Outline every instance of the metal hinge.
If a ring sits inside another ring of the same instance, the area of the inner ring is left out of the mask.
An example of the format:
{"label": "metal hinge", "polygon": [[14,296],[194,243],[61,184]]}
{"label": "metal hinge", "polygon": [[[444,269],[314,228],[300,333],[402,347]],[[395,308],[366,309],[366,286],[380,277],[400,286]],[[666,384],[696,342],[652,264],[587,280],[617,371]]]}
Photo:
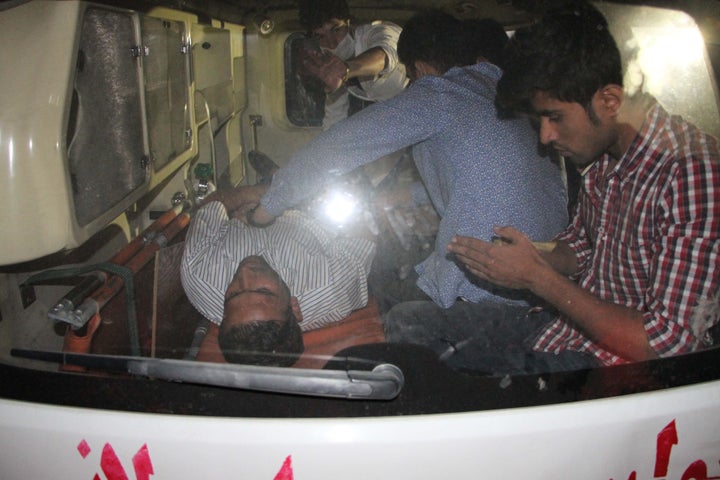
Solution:
{"label": "metal hinge", "polygon": [[143,46],[137,45],[139,46],[134,46],[130,48],[131,54],[134,57],[148,56],[149,54],[149,47],[145,46]]}

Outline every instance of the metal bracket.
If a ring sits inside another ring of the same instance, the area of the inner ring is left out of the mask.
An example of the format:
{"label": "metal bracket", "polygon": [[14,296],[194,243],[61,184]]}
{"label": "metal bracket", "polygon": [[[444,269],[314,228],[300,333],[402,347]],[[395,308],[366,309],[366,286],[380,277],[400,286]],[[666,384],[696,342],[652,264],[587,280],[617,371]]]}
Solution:
{"label": "metal bracket", "polygon": [[253,150],[258,150],[257,127],[263,126],[263,119],[262,115],[250,115],[249,118],[252,131],[253,146]]}

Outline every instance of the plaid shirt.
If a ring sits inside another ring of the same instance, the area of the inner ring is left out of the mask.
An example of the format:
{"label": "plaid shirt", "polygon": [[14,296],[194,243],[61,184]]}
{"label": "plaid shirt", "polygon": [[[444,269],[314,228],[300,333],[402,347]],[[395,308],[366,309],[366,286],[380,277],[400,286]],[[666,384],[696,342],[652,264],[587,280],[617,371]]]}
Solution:
{"label": "plaid shirt", "polygon": [[[600,178],[611,158],[605,154],[585,175],[573,223],[557,238],[566,242],[576,252],[578,267],[576,279],[581,287],[603,300],[641,311],[648,341],[658,355],[667,356],[690,352],[711,343],[707,330],[717,322],[720,309],[720,256],[720,158],[717,141],[676,116],[671,116],[656,102],[649,111],[642,128],[623,157],[605,179]],[[535,350],[557,353],[567,349],[593,354],[605,366],[628,362],[605,349],[586,336],[567,319],[560,316],[536,338]]]}

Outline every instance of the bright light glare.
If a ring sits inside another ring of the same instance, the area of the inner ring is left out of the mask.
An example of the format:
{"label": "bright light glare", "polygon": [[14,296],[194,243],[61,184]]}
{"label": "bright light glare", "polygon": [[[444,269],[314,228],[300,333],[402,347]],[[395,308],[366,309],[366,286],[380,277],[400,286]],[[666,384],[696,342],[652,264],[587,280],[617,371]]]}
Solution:
{"label": "bright light glare", "polygon": [[[629,66],[626,78],[626,87],[632,93],[640,87],[639,82],[644,82],[645,91],[655,94],[677,81],[677,71],[684,72],[690,70],[690,66],[702,60],[703,46],[703,40],[699,31],[695,28],[668,25],[667,30],[672,29],[672,34],[658,34],[658,29],[633,29],[640,51],[637,63]],[[638,68],[642,75],[638,75]]]}
{"label": "bright light glare", "polygon": [[334,192],[330,194],[325,202],[325,206],[324,211],[326,216],[333,222],[337,224],[343,224],[354,214],[357,206],[357,201],[349,195],[338,192]]}

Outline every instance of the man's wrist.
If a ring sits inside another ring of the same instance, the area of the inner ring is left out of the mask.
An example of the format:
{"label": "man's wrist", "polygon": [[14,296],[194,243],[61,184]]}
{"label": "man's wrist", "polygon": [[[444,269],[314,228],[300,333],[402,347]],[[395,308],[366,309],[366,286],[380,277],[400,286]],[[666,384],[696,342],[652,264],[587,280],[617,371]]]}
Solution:
{"label": "man's wrist", "polygon": [[349,64],[347,62],[343,62],[343,64],[345,67],[345,73],[341,80],[341,84],[344,85],[348,81],[350,74],[351,69],[350,68]]}
{"label": "man's wrist", "polygon": [[270,220],[266,222],[259,222],[255,221],[254,217],[257,210],[263,206],[259,204],[247,211],[246,218],[247,224],[254,227],[263,228],[272,225],[275,221],[275,216]]}

